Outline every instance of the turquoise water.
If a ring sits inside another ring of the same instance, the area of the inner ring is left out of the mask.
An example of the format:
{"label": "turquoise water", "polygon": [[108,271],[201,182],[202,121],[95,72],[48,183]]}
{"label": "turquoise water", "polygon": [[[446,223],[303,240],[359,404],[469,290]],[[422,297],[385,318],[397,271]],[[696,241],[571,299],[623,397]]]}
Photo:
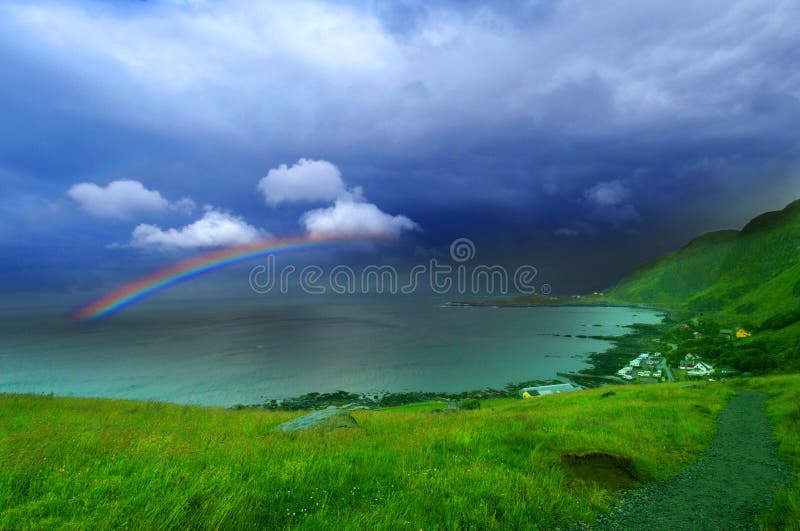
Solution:
{"label": "turquoise water", "polygon": [[662,316],[655,311],[621,308],[491,308],[445,307],[436,298],[349,298],[317,300],[312,297],[305,300],[236,302],[137,307],[97,323],[73,323],[60,314],[3,316],[0,322],[0,392],[27,392],[143,399],[222,406],[293,396],[312,391],[391,392],[425,390],[450,392],[501,386],[509,382],[554,377],[557,371],[574,371],[585,367],[588,353],[606,350],[610,343],[592,339],[556,337],[552,334],[617,335],[626,333],[625,324],[659,322]]}

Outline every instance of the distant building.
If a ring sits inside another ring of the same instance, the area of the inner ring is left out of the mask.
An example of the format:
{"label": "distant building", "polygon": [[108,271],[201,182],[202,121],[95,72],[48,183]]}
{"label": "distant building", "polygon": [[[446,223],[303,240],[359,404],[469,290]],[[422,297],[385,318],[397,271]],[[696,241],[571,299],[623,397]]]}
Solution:
{"label": "distant building", "polygon": [[658,366],[660,363],[660,359],[649,358],[651,359],[647,360],[646,365],[647,366],[651,368]]}
{"label": "distant building", "polygon": [[704,362],[697,362],[694,367],[687,372],[691,376],[706,376],[710,375],[714,373],[714,368],[710,365]]}
{"label": "distant building", "polygon": [[629,381],[634,379],[632,372],[633,368],[630,366],[626,366],[616,372],[617,375],[623,379]]}
{"label": "distant building", "polygon": [[732,329],[720,329],[719,334],[720,332],[720,335],[732,336],[734,332],[733,331]]}
{"label": "distant building", "polygon": [[528,387],[520,390],[520,393],[524,398],[527,393],[531,397],[572,392],[579,390],[580,388],[569,383],[565,383],[563,384],[559,384],[540,386]]}
{"label": "distant building", "polygon": [[692,354],[687,354],[683,360],[679,363],[679,369],[684,370],[690,370],[694,369],[699,362],[698,357]]}
{"label": "distant building", "polygon": [[741,339],[742,338],[746,338],[751,336],[751,333],[746,330],[742,328],[739,328],[736,332],[736,337]]}

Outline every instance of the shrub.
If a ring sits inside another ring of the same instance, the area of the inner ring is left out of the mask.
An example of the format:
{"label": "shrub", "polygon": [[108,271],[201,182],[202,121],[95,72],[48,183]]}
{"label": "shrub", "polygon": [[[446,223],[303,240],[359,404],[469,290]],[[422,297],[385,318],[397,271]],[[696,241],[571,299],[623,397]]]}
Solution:
{"label": "shrub", "polygon": [[460,405],[461,409],[468,410],[475,410],[480,409],[480,403],[478,399],[473,398],[463,399]]}
{"label": "shrub", "polygon": [[778,330],[790,325],[800,320],[800,306],[787,312],[775,314],[764,321],[761,326],[761,330]]}
{"label": "shrub", "polygon": [[748,302],[750,303],[745,303],[740,305],[735,308],[735,312],[739,314],[749,315],[755,312],[757,306],[752,302]]}

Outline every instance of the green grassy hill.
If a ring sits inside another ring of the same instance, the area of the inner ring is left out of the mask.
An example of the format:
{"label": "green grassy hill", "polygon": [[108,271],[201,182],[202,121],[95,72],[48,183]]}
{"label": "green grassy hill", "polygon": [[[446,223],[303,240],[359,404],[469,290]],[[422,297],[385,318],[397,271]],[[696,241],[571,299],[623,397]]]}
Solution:
{"label": "green grassy hill", "polygon": [[[740,231],[729,230],[710,233],[695,239],[677,252],[664,256],[632,273],[607,293],[607,301],[646,304],[673,309],[679,319],[688,319],[702,315],[706,321],[723,328],[743,328],[755,332],[754,337],[736,344],[736,352],[728,356],[729,362],[746,370],[771,370],[800,371],[800,201],[795,201],[780,211],[766,213],[753,219]],[[705,326],[707,332],[714,326]]]}
{"label": "green grassy hill", "polygon": [[[435,403],[353,413],[359,427],[331,431],[273,432],[274,426],[303,412],[229,410],[142,402],[0,394],[0,529],[41,528],[169,528],[296,529],[409,528],[551,529],[593,520],[616,504],[624,488],[668,478],[697,459],[708,445],[715,428],[714,418],[739,385],[758,388],[772,394],[768,405],[784,457],[799,471],[797,430],[800,376],[784,376],[727,382],[616,387],[533,399],[498,399],[483,402],[480,410],[434,413]],[[798,489],[783,491],[761,519],[774,529],[800,516]],[[597,452],[617,457],[621,468],[609,471],[608,462],[575,467],[575,458]],[[602,397],[611,388],[615,395]]]}
{"label": "green grassy hill", "polygon": [[669,477],[700,456],[714,431],[714,418],[732,392],[726,385],[703,384],[687,390],[675,385],[618,387],[615,396],[602,398],[600,390],[530,399],[499,399],[484,402],[478,411],[432,412],[418,405],[385,410],[352,412],[360,427],[326,432],[275,433],[274,426],[303,412],[242,411],[138,402],[0,394],[0,528],[227,528],[240,529],[311,528],[506,529],[539,527],[549,529],[591,519],[617,501],[619,480],[598,474],[594,481],[575,476],[561,456],[601,451],[630,459],[630,485]]}
{"label": "green grassy hill", "polygon": [[608,292],[610,297],[627,301],[656,304],[682,309],[726,315],[735,315],[761,325],[771,317],[800,308],[800,201],[795,201],[781,211],[766,213],[752,220],[741,231],[727,230],[710,233],[695,239],[683,248],[637,270]]}

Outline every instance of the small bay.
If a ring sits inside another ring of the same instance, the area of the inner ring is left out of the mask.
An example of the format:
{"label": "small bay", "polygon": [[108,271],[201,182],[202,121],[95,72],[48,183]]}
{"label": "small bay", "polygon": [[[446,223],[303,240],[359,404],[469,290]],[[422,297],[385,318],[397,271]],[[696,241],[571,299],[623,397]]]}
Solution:
{"label": "small bay", "polygon": [[352,297],[313,299],[200,302],[190,304],[142,305],[98,322],[76,324],[61,314],[4,315],[0,323],[0,392],[53,393],[57,395],[142,399],[191,404],[228,406],[238,403],[250,404],[312,392],[394,392],[427,391],[455,392],[492,387],[500,388],[510,382],[554,378],[559,371],[576,371],[585,367],[589,353],[607,350],[609,341],[575,336],[613,336],[627,333],[626,324],[659,322],[663,316],[658,311],[617,307],[541,307],[523,308],[447,307],[436,297]]}

